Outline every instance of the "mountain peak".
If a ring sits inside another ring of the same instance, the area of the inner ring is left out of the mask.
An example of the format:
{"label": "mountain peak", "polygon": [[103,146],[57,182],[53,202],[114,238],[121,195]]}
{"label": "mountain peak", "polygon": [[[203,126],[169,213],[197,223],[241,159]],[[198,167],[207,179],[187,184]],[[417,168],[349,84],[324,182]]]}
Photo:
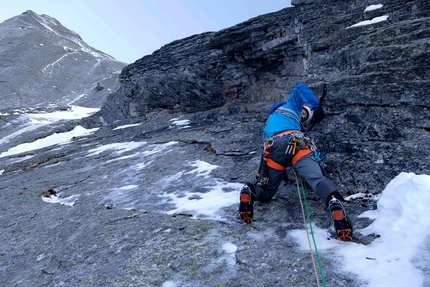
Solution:
{"label": "mountain peak", "polygon": [[79,34],[69,29],[64,26],[55,18],[45,14],[40,15],[36,13],[31,10],[27,10],[20,15],[19,19],[24,21],[28,26],[28,28],[41,28],[53,33],[59,36],[68,38],[72,37],[82,42],[83,41]]}
{"label": "mountain peak", "polygon": [[[0,83],[3,95],[0,104],[1,108],[21,108],[38,106],[78,104],[89,107],[100,107],[112,89],[116,89],[118,84],[117,76],[125,64],[102,52],[90,46],[75,32],[65,27],[56,19],[47,15],[40,15],[28,9],[22,14],[9,19],[0,24]],[[100,90],[96,88],[99,84],[107,89]]]}

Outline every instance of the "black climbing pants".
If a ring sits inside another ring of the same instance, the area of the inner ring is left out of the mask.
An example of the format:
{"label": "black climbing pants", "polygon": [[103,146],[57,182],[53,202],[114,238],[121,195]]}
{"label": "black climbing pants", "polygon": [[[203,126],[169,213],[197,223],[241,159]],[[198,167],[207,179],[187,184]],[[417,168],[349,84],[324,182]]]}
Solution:
{"label": "black climbing pants", "polygon": [[[324,176],[319,163],[312,159],[312,152],[298,160],[293,167],[302,178],[306,181],[322,200],[327,207],[331,195],[335,195],[335,197],[342,198],[337,188],[332,181]],[[267,187],[259,185],[250,184],[256,196],[255,200],[265,202],[270,201],[276,193],[284,177],[284,171],[278,170],[268,167],[267,168],[267,176],[269,180],[269,184]]]}

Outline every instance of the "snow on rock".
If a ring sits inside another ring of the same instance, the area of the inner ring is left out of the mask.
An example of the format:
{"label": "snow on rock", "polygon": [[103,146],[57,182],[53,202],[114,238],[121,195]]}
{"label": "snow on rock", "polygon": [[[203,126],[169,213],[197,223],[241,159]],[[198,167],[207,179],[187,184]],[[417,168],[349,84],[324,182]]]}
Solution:
{"label": "snow on rock", "polygon": [[364,11],[365,12],[367,12],[379,9],[383,7],[383,4],[377,4],[375,5],[371,5],[367,7]]}
{"label": "snow on rock", "polygon": [[351,26],[347,27],[347,29],[350,28],[356,27],[369,25],[381,22],[387,20],[389,16],[387,15],[382,16],[376,17],[370,20],[366,20],[358,23]]}
{"label": "snow on rock", "polygon": [[359,232],[366,234],[377,234],[381,236],[369,246],[362,246],[353,244],[339,252],[344,255],[346,262],[345,268],[354,273],[358,274],[368,280],[371,286],[422,286],[425,278],[420,270],[415,267],[414,260],[430,235],[430,217],[424,215],[430,214],[430,175],[416,175],[412,173],[401,173],[389,183],[383,192],[378,202],[378,210],[366,212],[361,217],[375,218],[374,223]]}

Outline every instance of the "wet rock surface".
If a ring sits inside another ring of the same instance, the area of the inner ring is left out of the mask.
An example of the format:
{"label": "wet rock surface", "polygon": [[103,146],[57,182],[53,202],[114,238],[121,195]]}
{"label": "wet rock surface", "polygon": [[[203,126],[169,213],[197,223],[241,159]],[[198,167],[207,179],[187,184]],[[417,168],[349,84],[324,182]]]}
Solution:
{"label": "wet rock surface", "polygon": [[[260,141],[257,135],[263,124],[258,114],[226,115],[219,111],[211,110],[211,117],[199,113],[182,116],[190,121],[185,128],[171,123],[181,115],[162,113],[153,116],[153,121],[121,129],[104,127],[89,136],[78,137],[71,143],[1,158],[2,181],[0,187],[3,198],[1,202],[1,258],[2,286],[161,286],[164,282],[173,281],[182,286],[271,286],[311,286],[315,281],[310,254],[301,250],[289,231],[304,228],[299,200],[293,174],[286,186],[282,186],[276,199],[268,204],[255,203],[255,223],[248,225],[240,223],[236,202],[216,212],[216,217],[195,214],[186,210],[175,210],[174,198],[184,198],[189,201],[197,200],[219,183],[232,183],[233,187],[225,184],[222,193],[237,199],[240,185],[251,178],[258,166]],[[322,254],[322,261],[328,286],[356,286],[357,279],[337,269],[332,253]],[[331,230],[331,221],[321,202],[311,191],[307,191],[309,207],[315,225]],[[351,215],[356,216],[365,210],[374,208],[375,202],[371,201],[366,205],[361,199],[347,205]],[[219,166],[207,177],[194,171],[193,164],[196,160]],[[70,199],[71,206],[43,201],[41,191],[54,190],[58,199]],[[116,143],[125,143],[130,149],[115,149]],[[356,241],[366,243],[366,239],[357,233]],[[357,226],[366,226],[369,222],[357,220]],[[45,129],[46,135],[51,134],[52,126]],[[103,151],[96,149],[102,146],[112,147]],[[226,248],[226,244],[234,246],[234,251]],[[334,240],[334,233],[326,236]],[[22,135],[24,142],[27,134]],[[213,150],[207,148],[210,143]],[[77,123],[67,122],[72,126]]]}

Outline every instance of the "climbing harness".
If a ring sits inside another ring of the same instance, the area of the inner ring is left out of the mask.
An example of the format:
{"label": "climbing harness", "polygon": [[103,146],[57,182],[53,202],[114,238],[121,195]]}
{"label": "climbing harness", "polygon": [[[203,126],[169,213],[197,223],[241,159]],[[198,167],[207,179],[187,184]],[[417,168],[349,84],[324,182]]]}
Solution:
{"label": "climbing harness", "polygon": [[[296,178],[297,188],[298,194],[300,201],[304,223],[312,260],[315,275],[318,287],[321,287],[320,282],[318,274],[317,269],[309,234],[308,226],[307,222],[309,222],[310,232],[313,242],[318,263],[319,270],[323,286],[326,287],[326,285],[321,262],[319,255],[318,250],[315,239],[313,230],[312,229],[312,223],[310,217],[310,213],[307,204],[305,192],[303,182],[294,169],[293,170]],[[300,182],[301,188],[303,196],[303,201],[300,193],[299,180]],[[304,213],[306,209],[306,214]],[[306,216],[307,213],[307,218]]]}
{"label": "climbing harness", "polygon": [[260,163],[258,171],[255,176],[256,178],[255,183],[256,185],[260,185],[266,187],[270,186],[269,185],[269,179],[267,175],[267,166],[264,159],[265,159],[266,153],[266,145],[265,143],[261,156]]}
{"label": "climbing harness", "polygon": [[[320,155],[315,144],[309,135],[299,131],[289,130],[277,134],[271,138],[266,138],[264,144],[262,157],[259,170],[256,177],[263,180],[264,176],[261,176],[261,171],[267,175],[267,166],[280,171],[285,171],[288,165],[294,166],[296,162],[305,156],[312,153],[313,154],[312,159],[321,164],[321,160]],[[285,155],[290,157],[283,162],[285,163],[275,161],[276,158],[284,157]],[[272,152],[272,148],[275,143],[278,144],[275,156]]]}

